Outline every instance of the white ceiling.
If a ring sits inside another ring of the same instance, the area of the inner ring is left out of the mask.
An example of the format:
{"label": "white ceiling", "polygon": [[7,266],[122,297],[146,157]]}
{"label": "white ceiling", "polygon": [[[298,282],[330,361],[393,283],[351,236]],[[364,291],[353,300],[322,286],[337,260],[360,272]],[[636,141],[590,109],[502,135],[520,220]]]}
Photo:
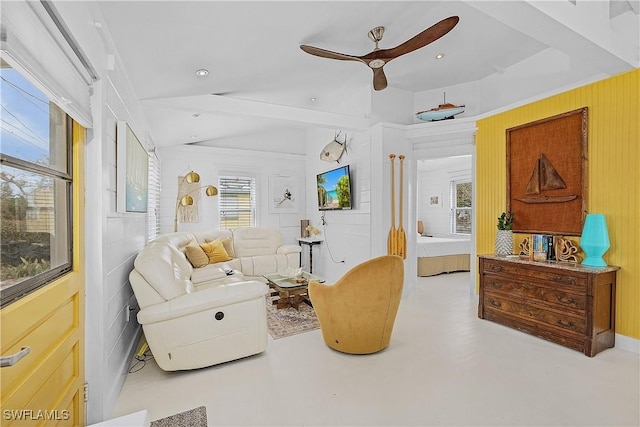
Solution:
{"label": "white ceiling", "polygon": [[[460,16],[460,22],[451,32],[426,47],[396,59],[385,66],[389,86],[385,91],[405,91],[413,94],[473,82],[502,73],[508,68],[549,48],[594,64],[594,70],[608,75],[638,66],[637,41],[628,42],[632,53],[621,48],[611,34],[594,32],[593,38],[579,28],[580,22],[571,27],[573,9],[568,9],[564,22],[528,2],[458,1],[317,1],[125,1],[100,1],[102,31],[113,41],[115,53],[142,104],[153,143],[159,147],[194,143],[216,146],[240,146],[248,149],[258,134],[291,135],[313,126],[332,128],[366,128],[371,100],[380,95],[371,89],[372,72],[364,65],[356,62],[338,61],[308,55],[298,48],[301,43],[352,55],[363,55],[374,49],[366,33],[378,25],[386,28],[380,48],[394,47],[448,16]],[[633,32],[638,28],[638,0],[621,0],[607,5],[607,26],[611,16]],[[558,0],[562,10],[579,6],[567,0]],[[201,68],[209,69],[209,75],[203,78],[195,76],[195,71]],[[443,60],[434,59],[437,53],[446,53]],[[287,151],[287,144],[274,149]],[[571,76],[566,76],[567,84],[572,84]]]}

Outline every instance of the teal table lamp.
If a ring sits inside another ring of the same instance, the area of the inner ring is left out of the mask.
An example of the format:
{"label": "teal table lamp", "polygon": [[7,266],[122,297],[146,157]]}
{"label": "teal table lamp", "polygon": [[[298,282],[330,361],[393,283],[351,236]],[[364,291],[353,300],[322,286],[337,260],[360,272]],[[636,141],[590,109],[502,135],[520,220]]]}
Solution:
{"label": "teal table lamp", "polygon": [[603,267],[607,265],[602,257],[609,248],[610,243],[605,216],[604,214],[587,214],[584,225],[582,235],[580,239],[580,245],[585,253],[585,258],[582,262],[582,265],[591,266],[598,266]]}

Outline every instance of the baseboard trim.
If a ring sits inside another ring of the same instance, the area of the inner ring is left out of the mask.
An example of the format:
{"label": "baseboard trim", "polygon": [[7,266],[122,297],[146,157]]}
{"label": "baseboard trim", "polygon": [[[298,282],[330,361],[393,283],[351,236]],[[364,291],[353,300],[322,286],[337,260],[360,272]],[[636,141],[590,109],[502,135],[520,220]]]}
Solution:
{"label": "baseboard trim", "polygon": [[616,333],[615,336],[615,347],[638,354],[640,354],[640,340],[630,337],[626,336]]}

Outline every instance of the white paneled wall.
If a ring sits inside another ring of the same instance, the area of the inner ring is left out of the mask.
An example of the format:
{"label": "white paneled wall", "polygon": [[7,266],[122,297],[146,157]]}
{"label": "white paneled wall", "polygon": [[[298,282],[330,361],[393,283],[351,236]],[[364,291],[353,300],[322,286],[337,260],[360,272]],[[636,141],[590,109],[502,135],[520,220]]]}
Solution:
{"label": "white paneled wall", "polygon": [[[225,175],[249,176],[256,178],[257,225],[280,228],[285,243],[297,244],[295,238],[300,236],[300,219],[306,219],[305,209],[307,198],[305,190],[305,156],[301,155],[214,148],[203,146],[179,146],[159,149],[158,153],[162,161],[160,209],[161,233],[172,232],[177,200],[178,177],[191,170],[200,174],[200,184],[218,186],[218,176]],[[299,206],[299,213],[269,213],[269,178],[273,176],[287,176],[295,178],[299,182],[300,194],[294,194]],[[219,229],[218,197],[206,197],[201,189],[199,208],[199,223],[179,223],[179,231],[193,231]],[[301,142],[292,141],[293,145]]]}
{"label": "white paneled wall", "polygon": [[[323,243],[314,247],[314,272],[324,277],[331,282],[335,281],[351,268],[361,262],[370,258],[371,250],[370,226],[371,192],[370,142],[369,133],[351,134],[347,133],[347,149],[338,163],[320,160],[320,152],[335,136],[331,130],[316,130],[308,132],[307,141],[307,165],[306,176],[307,182],[306,191],[309,196],[307,203],[307,216],[311,224],[321,230]],[[336,168],[342,165],[350,165],[352,192],[352,210],[319,211],[318,207],[316,175]],[[322,224],[323,213],[326,224]]]}
{"label": "white paneled wall", "polygon": [[121,94],[131,94],[121,76],[114,72],[96,85],[93,96],[105,102],[93,109],[101,125],[94,127],[94,138],[89,145],[87,170],[102,172],[88,174],[87,180],[92,192],[99,194],[94,203],[87,205],[88,216],[94,217],[94,227],[87,227],[88,233],[86,241],[88,279],[86,284],[87,300],[87,354],[86,359],[89,394],[87,413],[89,422],[100,421],[110,415],[122,385],[141,330],[136,320],[137,304],[128,279],[136,254],[146,244],[146,214],[118,213],[116,201],[116,168],[116,122],[124,119],[143,142],[142,126],[130,113],[135,110],[135,100],[125,98]]}
{"label": "white paneled wall", "polygon": [[130,364],[131,356],[136,350],[141,329],[136,320],[136,303],[128,278],[136,254],[146,243],[146,214],[118,214],[116,203],[116,143],[116,124],[118,120],[127,121],[140,140],[148,146],[152,146],[139,104],[122,68],[115,57],[97,28],[91,23],[101,21],[99,10],[95,3],[73,4],[58,1],[56,7],[96,69],[101,78],[92,85],[91,108],[93,127],[88,130],[85,152],[85,210],[86,232],[84,246],[86,308],[85,317],[85,373],[88,386],[88,397],[86,415],[88,425],[110,417]]}

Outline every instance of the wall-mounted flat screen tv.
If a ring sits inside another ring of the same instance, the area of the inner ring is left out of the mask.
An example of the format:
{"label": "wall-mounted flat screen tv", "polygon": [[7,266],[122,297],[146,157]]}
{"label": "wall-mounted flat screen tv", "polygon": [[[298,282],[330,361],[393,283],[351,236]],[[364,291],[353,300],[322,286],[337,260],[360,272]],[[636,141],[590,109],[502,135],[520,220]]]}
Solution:
{"label": "wall-mounted flat screen tv", "polygon": [[352,208],[351,183],[349,165],[345,165],[336,169],[325,172],[317,175],[317,190],[318,206],[319,210],[343,210]]}

